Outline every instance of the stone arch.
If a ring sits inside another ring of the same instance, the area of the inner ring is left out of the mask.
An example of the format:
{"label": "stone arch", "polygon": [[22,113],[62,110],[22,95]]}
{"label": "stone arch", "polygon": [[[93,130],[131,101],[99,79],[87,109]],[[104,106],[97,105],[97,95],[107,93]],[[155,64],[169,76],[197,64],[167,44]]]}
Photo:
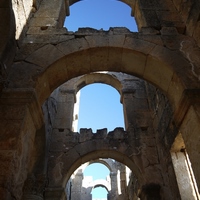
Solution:
{"label": "stone arch", "polygon": [[123,86],[120,80],[120,76],[118,76],[118,74],[114,72],[106,72],[102,71],[104,72],[96,72],[87,74],[70,79],[70,80],[63,84],[63,87],[69,90],[74,90],[75,94],[76,93],[84,87],[91,84],[96,83],[102,83],[110,86],[117,90],[120,94],[123,87]]}
{"label": "stone arch", "polygon": [[81,161],[79,160],[78,160],[72,164],[71,168],[67,171],[66,169],[65,178],[63,181],[64,181],[62,185],[63,187],[66,185],[67,181],[75,169],[83,163],[88,161],[88,159],[99,158],[107,158],[108,155],[110,159],[111,158],[112,158],[125,165],[129,167],[134,173],[137,177],[140,183],[142,183],[143,180],[144,182],[144,178],[141,172],[135,163],[129,158],[125,155],[123,155],[119,152],[113,151],[115,150],[100,150],[92,152],[83,156]]}
{"label": "stone arch", "polygon": [[111,165],[113,164],[110,162],[114,162],[110,160],[112,159],[94,159],[96,160],[92,160],[86,163],[88,164],[84,165],[83,169],[82,167],[83,173],[86,168],[87,167],[91,164],[98,163],[103,165],[108,168],[108,169],[111,173],[113,171],[113,167]]}
{"label": "stone arch", "polygon": [[[122,2],[130,6],[134,4],[128,0],[119,0]],[[74,4],[75,3],[77,3],[81,0],[69,0],[69,4],[70,6]]]}
{"label": "stone arch", "polygon": [[[184,89],[191,88],[198,88],[199,86],[195,80],[196,79],[191,72],[191,65],[180,53],[171,51],[166,48],[131,36],[119,35],[112,35],[112,37],[108,35],[101,36],[100,35],[74,39],[55,45],[46,45],[37,50],[25,59],[25,60],[38,66],[38,69],[43,70],[36,74],[32,73],[31,76],[36,80],[36,90],[38,94],[39,100],[42,103],[50,94],[57,87],[68,80],[75,77],[97,71],[111,71],[122,72],[139,77],[153,84],[168,96],[175,108],[180,100]],[[15,82],[14,84],[21,88],[20,83],[27,85],[27,80],[23,80],[23,82]],[[181,71],[187,72],[184,75],[180,74],[180,67],[181,65]],[[194,81],[189,80],[190,77],[194,77]]]}
{"label": "stone arch", "polygon": [[92,186],[93,184],[93,188],[102,187],[106,189],[108,193],[111,189],[111,187],[106,180],[102,179],[100,179],[93,181],[93,182]]}
{"label": "stone arch", "polygon": [[[81,142],[81,138],[87,137],[86,136],[76,135],[76,133],[69,133],[74,135],[78,139],[76,144],[74,147],[67,150],[60,150],[58,151],[50,150],[49,161],[49,169],[48,173],[49,179],[49,187],[62,187],[64,188],[67,182],[71,175],[78,167],[87,162],[101,158],[111,158],[125,165],[130,168],[137,177],[139,182],[142,183],[145,179],[137,159],[135,161],[135,156],[141,151],[137,147],[131,146],[128,147],[125,143],[126,143],[126,133],[120,129],[115,129],[114,132],[110,132],[106,135],[102,136],[103,132],[101,131],[94,134],[89,134],[86,140]],[[64,132],[62,141],[67,136]],[[88,130],[86,130],[85,134],[88,134]],[[95,138],[90,141],[90,137]]]}
{"label": "stone arch", "polygon": [[[77,131],[78,116],[80,116],[77,109],[77,104],[78,106],[81,100],[80,96],[79,92],[82,88],[91,84],[99,83],[104,84],[109,86],[114,90],[120,94],[116,97],[120,100],[114,103],[116,103],[120,106],[121,114],[120,112],[121,122],[125,120],[126,119],[125,114],[121,109],[123,109],[123,91],[125,87],[126,87],[124,81],[123,83],[123,79],[132,79],[132,78],[136,79],[138,78],[123,73],[109,72],[94,72],[96,73],[92,73],[81,76],[71,79],[70,80],[63,84],[58,88],[51,94],[50,98],[58,98],[65,94],[68,99],[72,99],[70,100],[70,104],[68,100],[68,109],[65,109],[65,112],[68,113],[67,117],[69,118],[65,119],[65,125],[68,124],[68,126],[67,126],[70,130],[74,130]],[[63,103],[63,107],[67,104]],[[62,112],[60,109],[58,112]],[[66,122],[67,120],[68,119],[69,122]]]}
{"label": "stone arch", "polygon": [[122,85],[117,77],[115,77],[115,74],[112,74],[108,72],[104,73],[99,72],[101,73],[96,72],[98,73],[93,73],[87,74],[83,76],[77,81],[75,85],[76,89],[76,91],[80,90],[87,85],[89,85],[93,83],[101,83],[112,86],[114,88],[121,94],[122,86]]}
{"label": "stone arch", "polygon": [[[132,31],[136,31],[137,33],[137,26],[133,17],[131,14],[131,7],[129,2],[129,4],[125,3],[127,2],[114,0],[115,1],[103,0],[98,0],[94,1],[76,1],[74,6],[74,3],[73,6],[69,5],[70,15],[65,18],[64,28],[65,27],[66,27],[68,31],[75,31],[82,28],[83,27],[90,27],[94,29],[108,30],[111,27],[125,27]],[[78,19],[83,18],[83,21]],[[93,22],[98,21],[98,24]],[[105,16],[107,16],[107,20],[106,21]],[[95,20],[90,20],[92,18]],[[118,9],[120,6],[120,10]]]}

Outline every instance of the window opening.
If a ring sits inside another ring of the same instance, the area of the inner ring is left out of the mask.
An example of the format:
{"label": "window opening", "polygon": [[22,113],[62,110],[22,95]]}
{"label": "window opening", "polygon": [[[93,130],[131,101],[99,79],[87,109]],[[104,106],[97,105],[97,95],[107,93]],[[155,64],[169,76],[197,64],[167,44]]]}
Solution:
{"label": "window opening", "polygon": [[87,27],[94,28],[98,30],[102,29],[107,30],[111,27],[125,27],[129,29],[131,31],[136,32],[137,30],[137,26],[135,20],[135,18],[131,16],[131,7],[124,3],[116,0],[117,1],[111,0],[89,0],[85,1],[80,1],[70,6],[70,15],[66,17],[64,25],[68,30],[69,31],[75,31],[82,27]]}
{"label": "window opening", "polygon": [[123,105],[120,102],[120,95],[117,90],[112,87],[108,85],[95,83],[87,86],[81,89],[80,94],[80,104],[78,122],[78,130],[81,128],[91,128],[95,133],[97,129],[101,129],[106,128],[110,131],[114,130],[117,127],[124,127]]}

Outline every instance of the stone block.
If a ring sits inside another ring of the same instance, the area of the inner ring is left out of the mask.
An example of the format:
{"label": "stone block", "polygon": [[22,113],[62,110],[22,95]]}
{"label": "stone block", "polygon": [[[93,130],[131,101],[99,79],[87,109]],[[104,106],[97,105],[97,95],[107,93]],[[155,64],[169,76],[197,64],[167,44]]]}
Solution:
{"label": "stone block", "polygon": [[62,5],[63,0],[59,1],[49,0],[50,1],[44,0],[43,0],[40,5],[39,9],[35,14],[34,16],[37,17],[44,17],[48,18],[49,17],[53,17],[58,19],[59,17],[60,8]]}
{"label": "stone block", "polygon": [[114,35],[108,36],[109,38],[109,46],[114,47],[118,47],[123,46],[125,39],[125,35],[123,34],[119,35]]}
{"label": "stone block", "polygon": [[123,49],[121,48],[114,48],[116,49],[111,48],[113,49],[108,49],[108,59],[107,64],[109,67],[110,71],[115,71],[116,67],[116,66],[120,68],[124,67],[123,66],[122,63],[122,59]]}
{"label": "stone block", "polygon": [[174,27],[162,27],[161,31],[159,32],[163,35],[170,35],[168,36],[172,37],[172,39],[176,40],[179,38],[173,38],[173,34],[174,36],[178,35],[177,29]]}
{"label": "stone block", "polygon": [[100,33],[100,31],[96,29],[88,27],[84,27],[86,28],[78,28],[78,31],[75,32],[75,36],[79,36],[78,37],[82,36],[91,35],[95,35]]}
{"label": "stone block", "polygon": [[64,54],[57,49],[54,45],[48,44],[40,48],[36,51],[26,58],[26,61],[33,63],[44,68],[47,67],[54,62],[64,56]]}
{"label": "stone block", "polygon": [[142,130],[147,130],[150,125],[151,127],[152,123],[152,119],[151,112],[148,111],[148,109],[144,111],[139,110],[141,111],[136,111],[135,118],[136,123],[137,127],[141,127]]}
{"label": "stone block", "polygon": [[111,27],[109,30],[108,34],[118,35],[123,34],[121,35],[127,34],[131,34],[130,30],[125,27]]}
{"label": "stone block", "polygon": [[160,32],[154,28],[150,27],[142,27],[140,31],[141,34],[146,35],[156,35],[160,34]]}
{"label": "stone block", "polygon": [[97,47],[105,47],[109,46],[109,38],[105,35],[94,35],[89,36],[85,36],[85,38],[88,43],[90,48]]}
{"label": "stone block", "polygon": [[[41,32],[43,30],[47,30],[49,26],[50,27],[57,27],[57,24],[58,22],[56,18],[52,18],[48,17],[47,19],[47,17],[41,18],[43,17],[39,17],[35,18],[32,18],[31,22],[30,20],[29,30],[32,27],[40,27]],[[30,35],[30,32],[29,33]]]}
{"label": "stone block", "polygon": [[[90,52],[90,63],[92,71],[98,71],[100,70],[105,71],[109,70],[107,71],[114,71],[114,66],[112,65],[108,65],[108,61],[110,63],[112,62],[112,58],[110,58],[109,52],[109,48],[105,47],[104,48],[100,48],[92,49]],[[116,70],[116,66],[115,64],[115,68]]]}
{"label": "stone block", "polygon": [[138,38],[145,41],[156,44],[160,46],[163,46],[163,42],[161,38],[160,32],[160,30],[158,35],[148,34],[143,33],[145,34],[139,34]]}
{"label": "stone block", "polygon": [[103,139],[107,137],[107,128],[103,128],[105,129],[98,129],[96,133],[97,134],[93,134],[93,138],[96,139]]}
{"label": "stone block", "polygon": [[135,52],[124,49],[123,51],[121,61],[122,59],[121,67],[122,65],[121,69],[122,69],[128,73],[130,73],[134,70],[137,75],[141,76],[144,72],[145,64],[146,60],[146,56],[143,54],[137,53],[133,53]]}
{"label": "stone block", "polygon": [[58,151],[66,152],[68,151],[76,145],[77,145],[79,141],[79,136],[81,136],[77,133],[74,133],[70,131],[67,129],[53,129],[52,138],[50,144],[50,148],[52,152],[55,151],[55,152]]}
{"label": "stone block", "polygon": [[108,137],[111,137],[115,140],[123,140],[125,137],[126,133],[123,128],[115,128],[114,131],[112,131],[108,133]]}
{"label": "stone block", "polygon": [[137,39],[133,36],[127,36],[125,39],[123,47],[124,48],[128,50],[132,50],[137,51],[137,54],[141,53],[140,52],[144,54],[144,55],[149,53],[155,46],[155,44],[153,43],[147,42],[143,40],[139,39]]}
{"label": "stone block", "polygon": [[146,152],[144,152],[144,156],[148,159],[149,163],[149,165],[152,165],[159,164],[159,160],[157,147],[156,146],[152,147],[146,147],[145,150],[142,150]]}
{"label": "stone block", "polygon": [[165,10],[160,10],[156,11],[156,13],[161,22],[166,22],[164,21],[172,22],[176,22],[180,21],[181,23],[181,19],[180,16],[176,13],[178,12],[173,12]]}
{"label": "stone block", "polygon": [[65,41],[56,45],[56,48],[63,52],[65,55],[69,55],[68,54],[76,52],[82,49],[85,49],[89,48],[87,41],[83,38],[78,38],[80,39]]}
{"label": "stone block", "polygon": [[145,24],[142,26],[147,27],[152,27],[158,30],[160,30],[161,26],[160,20],[159,19],[156,13],[156,11],[152,10],[144,9],[143,8],[142,13],[144,16],[145,20]]}
{"label": "stone block", "polygon": [[81,128],[80,131],[80,135],[79,142],[81,142],[81,143],[92,139],[93,135],[92,129],[85,129]]}
{"label": "stone block", "polygon": [[[147,80],[154,83],[156,85],[164,91],[167,91],[171,80],[173,75],[173,71],[172,71],[171,67],[169,67],[168,63],[162,61],[162,63],[160,63],[160,59],[159,60],[157,59],[163,56],[164,56],[165,49],[163,49],[157,46],[151,53],[151,55],[149,55],[147,59],[146,66],[143,77]],[[156,58],[151,56],[156,54]],[[169,59],[171,59],[170,57]],[[161,69],[162,67],[162,71]]]}
{"label": "stone block", "polygon": [[55,129],[71,129],[71,127],[72,119],[68,117],[69,118],[65,117],[67,118],[58,118],[54,120],[53,127]]}
{"label": "stone block", "polygon": [[45,44],[39,44],[31,43],[27,43],[29,44],[24,44],[24,45],[20,47],[20,49],[16,52],[15,61],[21,61],[23,60],[29,55],[35,51],[43,46]]}

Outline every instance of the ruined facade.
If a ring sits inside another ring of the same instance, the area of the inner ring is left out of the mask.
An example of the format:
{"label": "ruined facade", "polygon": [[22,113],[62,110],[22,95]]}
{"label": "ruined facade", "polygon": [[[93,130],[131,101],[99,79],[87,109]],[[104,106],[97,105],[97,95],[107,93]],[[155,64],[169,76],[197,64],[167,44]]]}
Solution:
{"label": "ruined facade", "polygon": [[[133,184],[126,187],[126,196],[122,199],[152,199],[156,200],[179,199],[199,199],[198,194],[200,187],[200,147],[199,143],[200,119],[199,91],[200,87],[200,0],[162,0],[121,0],[132,8],[132,14],[136,20],[139,32],[135,33],[125,28],[111,28],[107,31],[82,28],[75,32],[69,32],[63,26],[65,18],[69,13],[70,6],[79,0],[32,0],[28,1],[20,0],[2,0],[0,4],[0,116],[0,193],[1,199],[49,200],[68,199],[66,187],[67,182],[74,171],[83,164],[93,160],[111,158],[129,167],[132,173],[131,179]],[[73,112],[77,92],[83,87],[89,84],[98,82],[108,84],[112,86],[119,91],[124,111],[125,129],[118,128],[108,133],[106,129],[98,130],[94,133],[89,129],[83,129],[79,132],[73,132]],[[185,167],[182,163],[188,163]],[[98,73],[104,71],[108,73]]]}
{"label": "ruined facade", "polygon": [[[67,198],[68,199],[92,200],[92,195],[91,193],[94,188],[101,187],[105,188],[107,191],[107,198],[105,199],[128,199],[128,193],[127,186],[129,183],[129,178],[131,174],[130,169],[126,167],[122,164],[112,159],[97,159],[82,165],[74,172],[67,184],[66,190]],[[96,162],[100,163],[104,165],[108,168],[110,172],[105,179],[103,178],[94,180],[92,176],[85,176],[83,173],[85,169],[89,164],[93,163]]]}

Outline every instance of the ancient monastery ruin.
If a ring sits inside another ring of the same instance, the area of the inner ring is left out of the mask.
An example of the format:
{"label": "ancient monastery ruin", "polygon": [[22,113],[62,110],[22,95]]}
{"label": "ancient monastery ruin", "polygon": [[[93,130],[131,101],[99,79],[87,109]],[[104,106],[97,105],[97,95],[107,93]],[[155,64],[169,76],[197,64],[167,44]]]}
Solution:
{"label": "ancient monastery ruin", "polygon": [[[0,200],[90,200],[91,188],[100,185],[108,189],[108,200],[199,200],[200,182],[200,0],[120,0],[132,8],[131,15],[135,17],[138,28],[137,33],[121,27],[111,28],[107,31],[88,28],[81,28],[75,32],[69,32],[63,26],[65,17],[69,15],[70,6],[80,0],[0,0],[0,159]],[[84,128],[77,132],[73,131],[73,124],[76,119],[74,112],[74,106],[77,100],[76,95],[80,89],[92,83],[104,83],[113,87],[119,92],[124,113],[125,129],[117,127],[109,132],[105,129],[98,130],[94,133],[89,129]],[[102,163],[110,169],[110,175],[107,182],[100,181],[92,184],[87,188],[82,187],[82,167],[93,162]],[[126,169],[130,170],[128,179]]]}

